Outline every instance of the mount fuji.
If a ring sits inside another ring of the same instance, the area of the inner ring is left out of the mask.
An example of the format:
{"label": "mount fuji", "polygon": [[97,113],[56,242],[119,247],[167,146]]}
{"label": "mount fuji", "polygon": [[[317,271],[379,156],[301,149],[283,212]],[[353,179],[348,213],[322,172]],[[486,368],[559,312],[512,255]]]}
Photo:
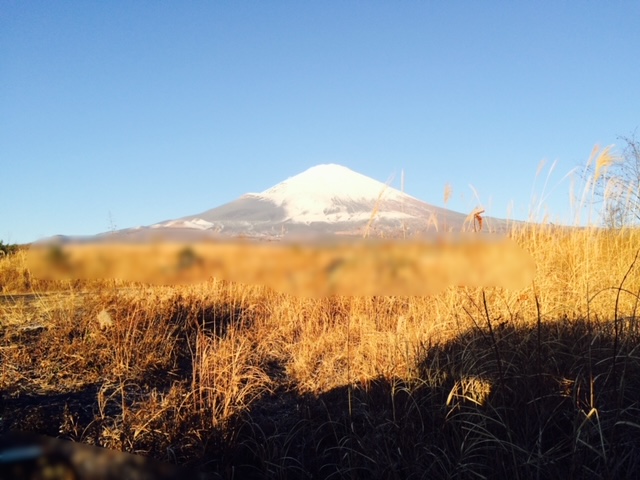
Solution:
{"label": "mount fuji", "polygon": [[[351,236],[401,237],[437,232],[460,231],[466,228],[473,229],[473,222],[468,215],[431,205],[378,181],[334,163],[315,166],[260,193],[248,193],[233,201],[198,214],[161,222],[150,226],[123,230],[115,233],[145,237],[149,234],[159,234],[170,238],[201,237],[244,237],[270,239],[295,237],[344,235]],[[486,217],[483,230],[502,231],[507,227],[507,221]]]}

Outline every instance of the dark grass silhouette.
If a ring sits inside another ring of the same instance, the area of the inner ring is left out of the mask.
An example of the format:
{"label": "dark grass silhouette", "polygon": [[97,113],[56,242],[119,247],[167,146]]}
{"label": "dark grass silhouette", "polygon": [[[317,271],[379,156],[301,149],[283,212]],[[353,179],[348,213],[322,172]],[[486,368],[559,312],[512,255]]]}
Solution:
{"label": "dark grass silhouette", "polygon": [[[640,359],[637,354],[638,326],[635,319],[624,321],[624,334],[618,338],[617,376],[613,376],[614,325],[609,323],[595,325],[585,321],[564,320],[528,327],[504,326],[495,331],[494,339],[479,329],[471,330],[444,345],[425,349],[416,379],[377,379],[366,385],[344,386],[315,397],[284,390],[257,402],[238,421],[238,435],[231,460],[236,472],[248,478],[632,478],[640,467]],[[501,369],[496,356],[496,346],[500,352]]]}

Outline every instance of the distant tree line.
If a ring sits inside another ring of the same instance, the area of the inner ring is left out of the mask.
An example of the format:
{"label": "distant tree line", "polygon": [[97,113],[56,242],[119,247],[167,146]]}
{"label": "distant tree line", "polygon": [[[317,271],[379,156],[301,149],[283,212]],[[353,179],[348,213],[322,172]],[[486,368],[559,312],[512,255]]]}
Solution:
{"label": "distant tree line", "polygon": [[8,256],[9,255],[14,254],[20,249],[19,245],[6,243],[4,241],[0,240],[0,257]]}

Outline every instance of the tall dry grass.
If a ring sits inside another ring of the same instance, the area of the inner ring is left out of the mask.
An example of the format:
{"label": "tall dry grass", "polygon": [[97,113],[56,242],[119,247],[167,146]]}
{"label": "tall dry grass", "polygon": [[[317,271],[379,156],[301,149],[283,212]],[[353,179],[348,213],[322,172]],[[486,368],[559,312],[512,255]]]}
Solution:
{"label": "tall dry grass", "polygon": [[340,297],[305,299],[279,294],[262,287],[215,281],[193,286],[157,287],[109,282],[46,284],[39,291],[27,282],[21,255],[1,260],[0,273],[5,289],[2,306],[0,388],[4,399],[1,430],[30,429],[182,463],[209,460],[208,469],[223,476],[232,467],[249,475],[294,477],[308,471],[323,476],[377,477],[410,476],[428,466],[433,477],[510,476],[566,476],[599,478],[631,471],[640,458],[635,449],[640,438],[635,399],[640,394],[637,311],[640,288],[640,265],[635,262],[640,239],[638,230],[560,229],[550,226],[513,228],[511,236],[536,259],[536,280],[527,288],[517,291],[452,287],[432,297]]}
{"label": "tall dry grass", "polygon": [[520,290],[453,287],[430,297],[336,297],[304,300],[264,288],[215,280],[192,286],[155,287],[117,282],[39,282],[28,275],[22,254],[0,259],[0,282],[3,287],[0,323],[0,433],[21,428],[193,465],[215,478],[630,478],[640,466],[640,372],[638,306],[640,295],[640,233],[637,229],[561,228],[550,225],[514,225],[509,235],[535,259],[536,273],[532,284]]}

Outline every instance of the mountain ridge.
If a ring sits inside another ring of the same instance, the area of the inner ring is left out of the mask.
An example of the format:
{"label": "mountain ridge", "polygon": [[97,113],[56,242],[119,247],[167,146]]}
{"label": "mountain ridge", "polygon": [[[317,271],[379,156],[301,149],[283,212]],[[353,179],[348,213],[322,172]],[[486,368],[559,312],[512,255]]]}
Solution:
{"label": "mountain ridge", "polygon": [[[342,236],[356,237],[371,236],[389,238],[406,238],[437,233],[473,230],[475,224],[472,216],[435,206],[339,164],[321,164],[310,168],[258,193],[247,193],[234,200],[196,214],[167,220],[150,225],[124,229],[83,238],[77,237],[80,241],[103,240],[142,241],[160,239],[184,241],[233,238],[239,237],[272,240],[299,238]],[[504,232],[508,227],[509,221],[483,216],[484,231]],[[58,236],[70,239],[74,237]]]}
{"label": "mountain ridge", "polygon": [[[379,181],[337,164],[321,164],[310,168],[279,183],[259,193],[247,193],[235,200],[194,215],[182,217],[180,222],[206,222],[211,225],[208,229],[224,236],[284,237],[287,233],[299,235],[311,235],[332,234],[361,236],[367,231],[387,236],[426,233],[430,231],[460,231],[469,225],[468,215],[429,204]],[[506,221],[488,217],[487,226],[500,230],[506,227]],[[169,221],[157,225],[168,226]]]}

